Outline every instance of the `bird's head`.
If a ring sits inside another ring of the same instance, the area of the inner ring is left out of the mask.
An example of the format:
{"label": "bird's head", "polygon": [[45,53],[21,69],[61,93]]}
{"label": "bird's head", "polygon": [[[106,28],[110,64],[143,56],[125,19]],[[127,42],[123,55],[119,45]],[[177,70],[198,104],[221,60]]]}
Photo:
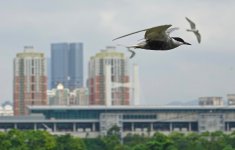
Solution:
{"label": "bird's head", "polygon": [[180,46],[181,45],[192,45],[189,43],[185,42],[182,38],[176,37],[172,37],[174,44],[176,44]]}

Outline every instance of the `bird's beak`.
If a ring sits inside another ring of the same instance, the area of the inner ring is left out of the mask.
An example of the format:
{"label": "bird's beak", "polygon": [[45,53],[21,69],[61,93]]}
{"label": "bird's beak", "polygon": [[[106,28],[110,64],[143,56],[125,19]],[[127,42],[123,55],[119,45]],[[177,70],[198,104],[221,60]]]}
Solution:
{"label": "bird's beak", "polygon": [[188,45],[192,45],[190,43],[185,42],[182,44]]}

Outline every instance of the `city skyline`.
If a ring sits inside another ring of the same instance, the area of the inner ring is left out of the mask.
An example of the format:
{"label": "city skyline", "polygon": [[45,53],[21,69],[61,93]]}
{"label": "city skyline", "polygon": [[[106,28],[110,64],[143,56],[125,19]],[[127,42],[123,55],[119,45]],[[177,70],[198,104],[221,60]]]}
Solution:
{"label": "city skyline", "polygon": [[[223,96],[235,92],[235,82],[234,78],[235,74],[235,54],[234,47],[231,43],[235,42],[233,37],[235,21],[231,19],[235,11],[235,2],[230,0],[225,2],[221,1],[212,2],[210,1],[170,1],[171,5],[167,2],[163,1],[136,1],[134,4],[132,1],[122,0],[117,2],[104,0],[103,2],[97,1],[88,2],[82,1],[70,1],[73,3],[57,0],[47,1],[37,4],[29,0],[17,1],[1,1],[0,10],[0,18],[2,22],[0,25],[0,38],[2,42],[0,48],[3,53],[0,57],[1,63],[0,69],[2,73],[0,80],[1,83],[0,100],[12,100],[12,83],[13,75],[12,60],[19,49],[26,45],[32,45],[36,48],[42,50],[48,57],[50,52],[50,43],[65,42],[63,41],[72,42],[76,41],[84,43],[84,79],[86,79],[88,70],[85,68],[90,57],[105,46],[120,44],[127,45],[135,42],[143,36],[138,35],[115,42],[110,41],[115,37],[137,30],[164,24],[172,24],[173,26],[180,27],[180,30],[175,32],[174,36],[181,36],[193,45],[190,47],[183,47],[167,52],[160,52],[136,50],[137,54],[129,63],[135,63],[139,65],[141,87],[148,87],[141,90],[141,104],[165,104],[171,101],[181,100],[183,101],[195,99],[202,96]],[[195,22],[202,35],[202,43],[197,45],[194,35],[184,30],[190,27],[184,17],[188,17]],[[117,49],[129,55],[124,47],[117,47]]]}

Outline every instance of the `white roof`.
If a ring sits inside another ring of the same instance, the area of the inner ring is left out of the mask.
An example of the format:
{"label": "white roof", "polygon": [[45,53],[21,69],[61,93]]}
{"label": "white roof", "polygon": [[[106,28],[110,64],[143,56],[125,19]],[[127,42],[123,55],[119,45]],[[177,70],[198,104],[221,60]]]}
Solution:
{"label": "white roof", "polygon": [[5,105],[4,108],[4,110],[12,110],[13,109],[12,105]]}

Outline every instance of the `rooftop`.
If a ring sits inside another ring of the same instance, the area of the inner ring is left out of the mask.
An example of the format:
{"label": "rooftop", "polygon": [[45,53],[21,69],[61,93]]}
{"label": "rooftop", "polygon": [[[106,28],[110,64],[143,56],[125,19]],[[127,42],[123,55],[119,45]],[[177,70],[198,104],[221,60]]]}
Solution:
{"label": "rooftop", "polygon": [[29,109],[39,109],[44,110],[48,109],[57,110],[75,109],[86,110],[88,109],[93,110],[101,110],[105,109],[112,110],[127,109],[131,110],[146,109],[154,109],[165,110],[174,109],[179,110],[183,109],[185,110],[196,109],[200,110],[217,109],[226,109],[224,110],[231,109],[235,109],[235,106],[164,106],[160,105],[152,106],[147,105],[129,106],[107,106],[101,105],[79,106],[80,105],[74,106],[65,105],[61,106],[61,105],[59,106],[28,106]]}

